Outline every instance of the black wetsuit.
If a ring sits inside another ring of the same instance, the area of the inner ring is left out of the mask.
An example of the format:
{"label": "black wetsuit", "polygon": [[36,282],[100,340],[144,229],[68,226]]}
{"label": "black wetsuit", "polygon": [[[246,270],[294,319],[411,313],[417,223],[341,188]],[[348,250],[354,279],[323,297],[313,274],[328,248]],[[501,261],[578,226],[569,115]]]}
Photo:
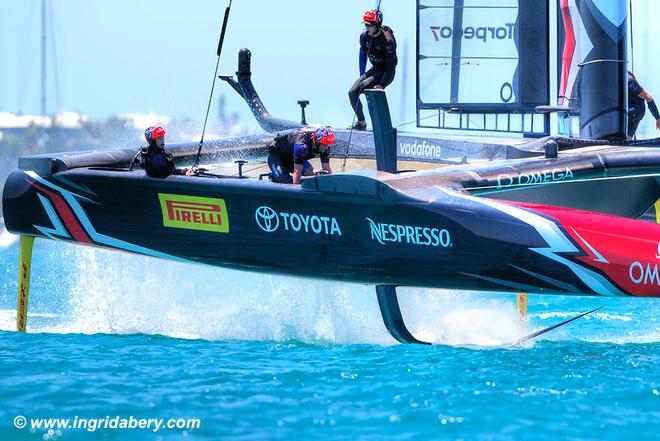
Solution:
{"label": "black wetsuit", "polygon": [[[386,88],[393,80],[395,76],[395,72],[398,61],[396,53],[396,41],[394,37],[393,32],[389,27],[383,26],[379,34],[375,37],[371,37],[366,30],[360,35],[360,48],[359,59],[360,77],[354,84],[349,91],[349,100],[355,112],[358,121],[365,121],[363,109],[359,96],[366,89],[372,88],[379,85]],[[365,72],[367,57],[372,64],[372,68]]]}
{"label": "black wetsuit", "polygon": [[163,178],[172,175],[181,175],[183,174],[182,170],[176,167],[173,158],[171,154],[163,149],[159,149],[150,145],[145,153],[142,154],[140,162],[145,171],[148,176],[156,178]]}
{"label": "black wetsuit", "polygon": [[[274,144],[270,147],[269,151],[268,164],[271,171],[274,182],[283,183],[293,183],[292,175],[295,163],[303,166],[303,174],[312,167],[308,160],[315,157],[318,152],[313,141],[315,136],[315,131],[306,129],[297,129],[287,135],[275,138]],[[329,150],[319,154],[322,163],[329,163]]]}
{"label": "black wetsuit", "polygon": [[632,137],[634,136],[639,124],[645,115],[646,107],[645,100],[639,96],[644,90],[633,74],[629,72],[628,75],[628,136]]}

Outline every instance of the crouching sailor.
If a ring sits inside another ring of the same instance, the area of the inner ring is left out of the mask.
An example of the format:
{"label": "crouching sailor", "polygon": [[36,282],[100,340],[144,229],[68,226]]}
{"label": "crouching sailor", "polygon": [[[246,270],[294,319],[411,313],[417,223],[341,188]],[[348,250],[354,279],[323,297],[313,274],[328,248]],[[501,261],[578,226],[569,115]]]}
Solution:
{"label": "crouching sailor", "polygon": [[145,131],[145,138],[148,144],[147,148],[142,150],[140,157],[140,164],[149,177],[160,178],[164,178],[170,175],[181,175],[194,176],[195,174],[193,170],[187,167],[183,168],[176,168],[173,157],[164,147],[165,144],[164,135],[167,133],[161,125],[148,127]]}
{"label": "crouching sailor", "polygon": [[316,129],[304,128],[294,130],[287,135],[275,138],[275,142],[270,148],[268,160],[268,164],[272,174],[273,182],[300,184],[300,176],[310,176],[314,174],[314,170],[309,160],[319,154],[323,170],[328,173],[332,173],[329,161],[330,154],[329,149],[334,144],[335,136],[330,127],[323,126]]}

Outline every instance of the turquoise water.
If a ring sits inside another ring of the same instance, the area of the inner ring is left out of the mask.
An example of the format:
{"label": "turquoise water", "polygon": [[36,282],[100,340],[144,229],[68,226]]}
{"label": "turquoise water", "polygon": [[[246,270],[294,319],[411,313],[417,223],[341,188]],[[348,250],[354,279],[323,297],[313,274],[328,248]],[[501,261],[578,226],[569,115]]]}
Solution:
{"label": "turquoise water", "polygon": [[[415,336],[435,342],[431,347],[394,344],[380,320],[376,299],[370,287],[260,275],[178,263],[38,240],[35,247],[28,334],[14,333],[17,249],[15,244],[0,249],[2,276],[0,283],[0,439],[163,439],[464,439],[468,440],[567,439],[619,440],[624,439],[658,439],[660,431],[660,300],[530,297],[530,331],[603,304],[604,309],[520,348],[508,344],[522,335],[512,297],[433,290],[402,289],[401,308]],[[198,428],[148,429],[16,429],[16,417],[36,418],[103,419],[199,419]]]}

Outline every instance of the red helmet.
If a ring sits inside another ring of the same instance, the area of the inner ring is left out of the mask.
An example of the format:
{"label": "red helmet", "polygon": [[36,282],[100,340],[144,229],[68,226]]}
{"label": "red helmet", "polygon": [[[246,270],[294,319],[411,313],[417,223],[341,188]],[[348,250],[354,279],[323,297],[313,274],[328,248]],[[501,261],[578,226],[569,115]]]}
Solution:
{"label": "red helmet", "polygon": [[318,128],[317,127],[316,131],[316,139],[317,143],[321,144],[330,145],[334,144],[335,140],[335,136],[331,128],[327,126],[322,126]]}
{"label": "red helmet", "polygon": [[151,126],[146,129],[144,134],[146,139],[147,143],[151,143],[155,139],[165,135],[166,133],[165,129],[161,126],[159,125],[155,125],[157,126]]}
{"label": "red helmet", "polygon": [[383,16],[382,12],[372,9],[366,11],[363,16],[363,22],[377,25],[381,25],[383,20]]}

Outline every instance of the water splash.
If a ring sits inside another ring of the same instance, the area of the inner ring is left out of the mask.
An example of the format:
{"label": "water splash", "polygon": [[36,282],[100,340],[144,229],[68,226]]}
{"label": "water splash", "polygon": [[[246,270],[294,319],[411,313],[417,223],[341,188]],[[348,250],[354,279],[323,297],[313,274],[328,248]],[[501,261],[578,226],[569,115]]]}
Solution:
{"label": "water splash", "polygon": [[[35,251],[35,266],[42,269],[33,272],[28,331],[63,333],[159,334],[179,338],[218,340],[300,341],[312,344],[337,344],[368,343],[385,345],[396,344],[382,324],[374,288],[369,286],[251,273],[169,261],[104,250],[38,240],[41,249]],[[402,312],[411,333],[421,340],[444,345],[488,347],[507,346],[529,332],[547,326],[577,313],[566,311],[590,309],[583,299],[568,298],[538,302],[530,299],[530,326],[528,332],[521,329],[512,296],[490,295],[456,291],[400,288],[399,295]],[[647,320],[645,329],[632,328],[642,321],[635,307],[642,300],[630,299],[608,313],[597,313],[541,338],[555,340],[576,338],[587,341],[638,342],[658,341],[660,337],[655,319]],[[0,329],[13,330],[15,326],[15,310],[0,311]]]}
{"label": "water splash", "polygon": [[5,227],[4,218],[0,216],[0,249],[5,249],[10,247],[16,243],[18,239],[18,236],[11,233],[7,231]]}
{"label": "water splash", "polygon": [[411,330],[418,338],[435,344],[481,346],[497,346],[508,345],[522,337],[524,330],[520,326],[518,316],[511,296],[499,296],[495,298],[468,292],[443,290],[409,289],[399,289],[402,312]]}
{"label": "water splash", "polygon": [[[78,246],[44,242],[44,246],[49,247],[45,272],[34,271],[29,328],[31,332],[77,333],[158,334],[182,338],[286,341],[293,340],[316,344],[370,343],[386,345],[397,343],[389,336],[380,316],[374,287],[244,272],[175,262]],[[402,288],[399,293],[402,312],[412,332],[419,338],[438,344],[463,345],[503,345],[520,337],[516,313],[509,298],[495,299],[449,291]],[[0,314],[0,328],[13,330],[15,316],[10,321],[6,314]],[[47,320],[31,311],[50,313]],[[55,279],[56,283],[50,284],[41,279]],[[47,289],[47,293],[37,291],[36,287]]]}

